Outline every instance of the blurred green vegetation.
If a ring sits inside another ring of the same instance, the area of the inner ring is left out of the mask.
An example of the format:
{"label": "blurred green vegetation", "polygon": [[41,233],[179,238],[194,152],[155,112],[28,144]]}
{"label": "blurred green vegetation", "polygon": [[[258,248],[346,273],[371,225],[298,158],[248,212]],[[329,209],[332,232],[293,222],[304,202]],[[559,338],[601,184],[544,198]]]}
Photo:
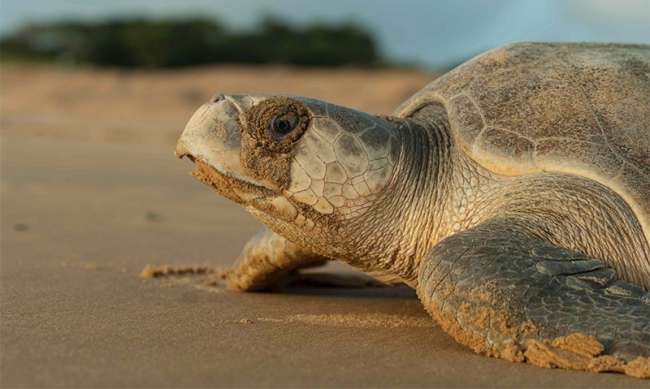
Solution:
{"label": "blurred green vegetation", "polygon": [[84,64],[130,68],[164,68],[216,63],[285,64],[308,66],[375,66],[383,63],[372,35],[360,26],[350,23],[337,25],[315,24],[303,27],[297,27],[275,18],[264,18],[255,29],[248,31],[231,31],[215,20],[204,18],[184,18],[163,20],[135,19],[118,19],[96,22],[67,21],[29,25],[0,39],[0,57],[5,60],[50,61],[76,65]]}

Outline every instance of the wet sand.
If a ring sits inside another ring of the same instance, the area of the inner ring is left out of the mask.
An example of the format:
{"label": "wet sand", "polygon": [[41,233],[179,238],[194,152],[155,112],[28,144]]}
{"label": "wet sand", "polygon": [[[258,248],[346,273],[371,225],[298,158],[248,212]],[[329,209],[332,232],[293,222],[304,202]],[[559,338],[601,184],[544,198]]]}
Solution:
{"label": "wet sand", "polygon": [[[589,387],[601,386],[638,387],[650,383],[618,375],[550,370],[481,357],[459,346],[430,321],[412,291],[406,288],[336,287],[305,283],[272,293],[241,294],[228,291],[220,284],[210,285],[209,274],[141,279],[140,274],[147,264],[217,268],[229,265],[259,224],[236,205],[216,196],[189,176],[189,164],[172,156],[174,137],[197,104],[187,102],[179,90],[198,89],[194,100],[204,100],[220,86],[205,86],[221,76],[236,88],[236,81],[264,80],[270,71],[285,74],[286,88],[363,108],[363,95],[354,86],[376,80],[375,88],[402,92],[429,76],[415,73],[369,74],[357,71],[299,73],[278,69],[208,69],[174,74],[130,74],[57,71],[29,69],[3,69],[1,133],[0,382],[3,387],[30,386],[213,386],[228,387],[273,386],[384,387],[388,386]],[[390,95],[374,103],[374,112],[388,112],[391,105],[403,97]],[[352,276],[344,264],[311,271]],[[76,90],[82,96],[61,105],[57,94]],[[157,88],[168,94],[144,99]],[[359,102],[350,104],[345,87]],[[346,96],[326,96],[329,89]],[[120,96],[130,99],[130,105],[121,101]],[[300,82],[309,79],[312,87]]]}

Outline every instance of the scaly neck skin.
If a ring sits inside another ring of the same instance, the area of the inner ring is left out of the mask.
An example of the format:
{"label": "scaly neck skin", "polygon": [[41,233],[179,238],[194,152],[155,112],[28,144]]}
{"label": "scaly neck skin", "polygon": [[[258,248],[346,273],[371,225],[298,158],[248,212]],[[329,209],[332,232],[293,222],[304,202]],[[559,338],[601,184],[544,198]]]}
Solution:
{"label": "scaly neck skin", "polygon": [[346,249],[345,260],[351,264],[371,273],[393,275],[415,287],[419,262],[434,244],[449,234],[447,210],[453,183],[453,148],[447,130],[446,120],[443,112],[436,110],[417,115],[412,119],[394,119],[396,131],[401,135],[402,151],[391,182],[384,192],[384,196],[378,200],[372,208],[361,217],[351,223],[346,230],[347,238],[342,244]]}
{"label": "scaly neck skin", "polygon": [[[481,196],[494,180],[476,164],[457,151],[448,132],[447,114],[443,108],[434,105],[424,107],[408,119],[396,118],[390,119],[401,141],[401,152],[389,184],[363,215],[350,220],[336,222],[336,229],[326,228],[306,234],[302,230],[294,227],[275,229],[280,233],[285,233],[293,241],[300,243],[321,255],[342,260],[382,279],[399,280],[415,287],[420,261],[436,243],[455,232],[477,225],[481,220],[467,216],[469,210],[480,204]],[[268,225],[273,226],[275,218],[267,219]]]}

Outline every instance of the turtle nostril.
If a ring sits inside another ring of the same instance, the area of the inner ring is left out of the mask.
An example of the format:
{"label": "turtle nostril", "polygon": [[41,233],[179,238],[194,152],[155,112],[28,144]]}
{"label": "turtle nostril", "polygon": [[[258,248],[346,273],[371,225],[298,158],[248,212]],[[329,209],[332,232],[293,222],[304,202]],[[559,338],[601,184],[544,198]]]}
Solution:
{"label": "turtle nostril", "polygon": [[226,98],[224,94],[216,93],[218,94],[213,95],[209,101],[211,103],[216,103]]}

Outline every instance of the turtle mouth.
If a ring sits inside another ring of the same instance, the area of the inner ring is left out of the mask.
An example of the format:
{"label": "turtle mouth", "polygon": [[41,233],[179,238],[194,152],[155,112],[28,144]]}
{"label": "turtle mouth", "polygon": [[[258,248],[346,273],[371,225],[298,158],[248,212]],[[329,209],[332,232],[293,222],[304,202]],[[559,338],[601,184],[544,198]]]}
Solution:
{"label": "turtle mouth", "polygon": [[191,161],[194,165],[191,175],[201,182],[211,187],[223,196],[241,204],[249,204],[253,202],[277,196],[275,192],[270,189],[243,177],[229,173],[211,165],[207,162],[188,153],[184,153],[176,156],[180,159],[186,158]]}

